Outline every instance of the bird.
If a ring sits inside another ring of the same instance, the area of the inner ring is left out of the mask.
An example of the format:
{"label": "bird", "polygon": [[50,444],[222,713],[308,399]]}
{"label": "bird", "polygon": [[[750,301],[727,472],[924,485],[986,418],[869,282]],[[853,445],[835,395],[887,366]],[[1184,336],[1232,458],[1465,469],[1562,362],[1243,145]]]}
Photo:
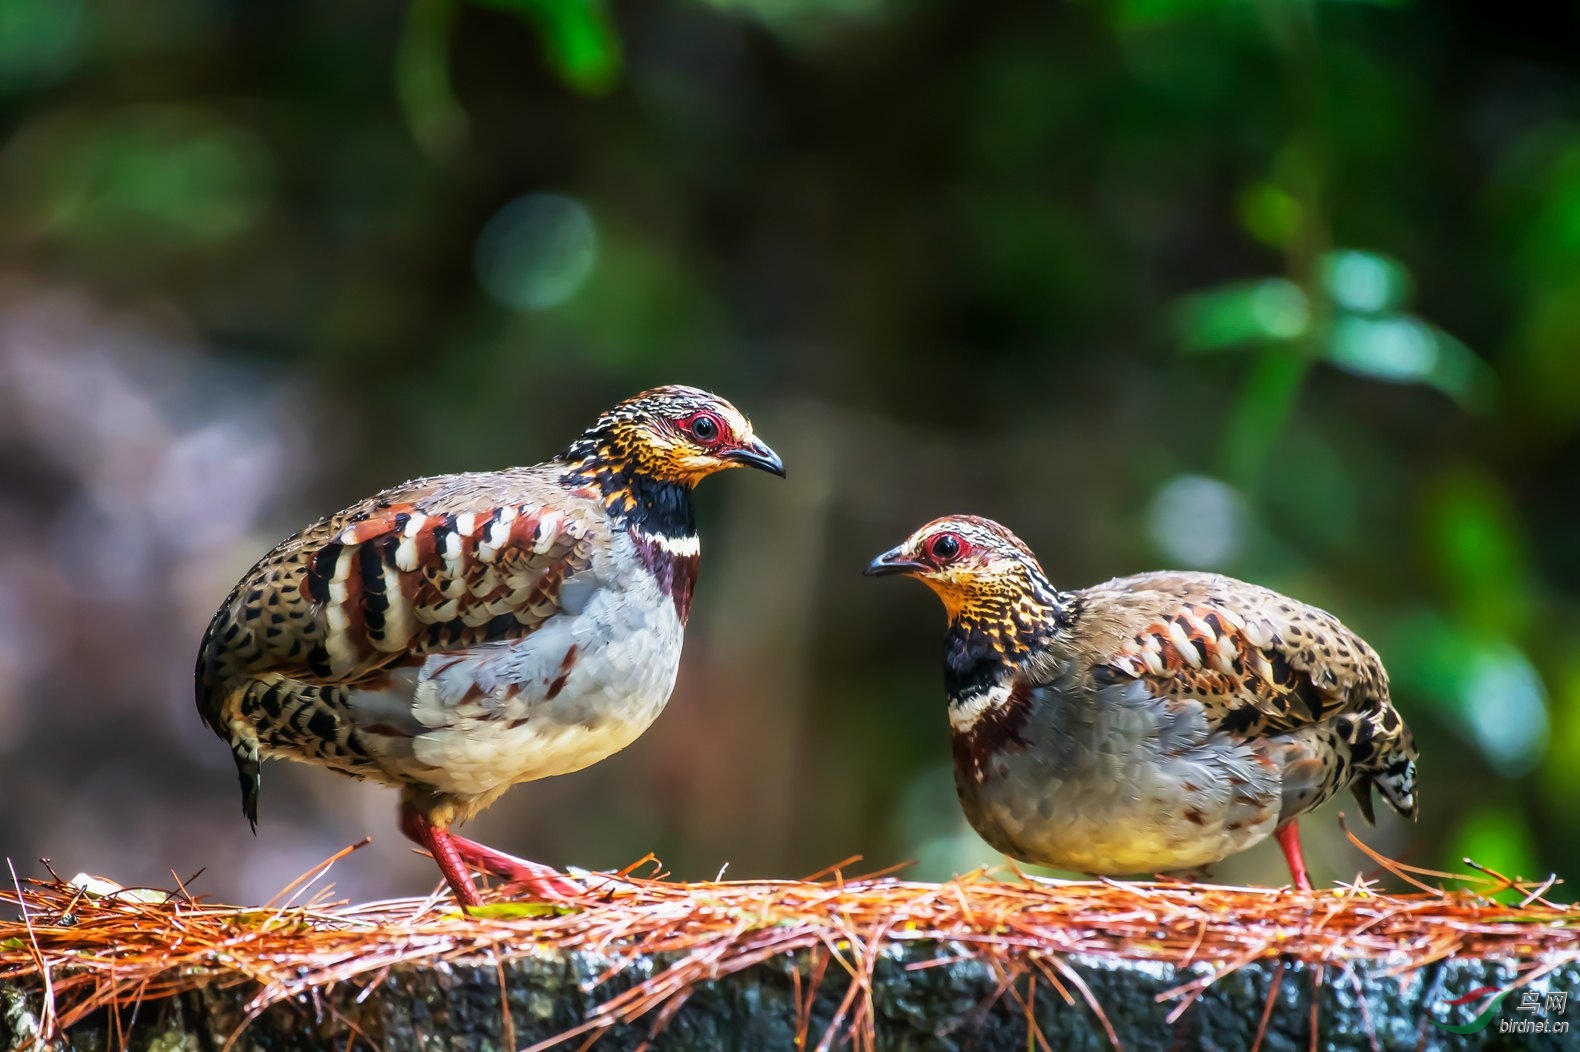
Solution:
{"label": "bird", "polygon": [[202,638],[195,669],[196,703],[204,722],[230,747],[238,770],[244,812],[256,835],[261,761],[280,757],[400,789],[400,830],[432,855],[456,899],[465,907],[482,902],[468,865],[550,899],[574,899],[582,890],[549,867],[495,851],[450,831],[490,805],[514,784],[580,770],[630,745],[663,711],[675,683],[701,553],[691,491],[702,478],[728,468],[751,467],[784,477],[784,463],[729,401],[694,387],[665,385],[615,404],[555,458],[532,466],[415,479],[362,500],[288,537],[251,567],[220,605]]}
{"label": "bird", "polygon": [[1199,871],[1272,835],[1281,846],[1296,889],[1312,890],[1295,820],[1348,786],[1371,823],[1373,787],[1395,811],[1412,821],[1418,816],[1414,738],[1390,700],[1387,672],[1374,649],[1330,613],[1255,584],[1208,572],[1157,571],[1064,592],[1052,585],[1031,549],[1005,526],[983,517],[956,515],[934,519],[870,562],[866,574],[916,577],[939,595],[948,617],[944,665],[956,789],[969,824],[996,850],[1021,861],[1095,875]]}

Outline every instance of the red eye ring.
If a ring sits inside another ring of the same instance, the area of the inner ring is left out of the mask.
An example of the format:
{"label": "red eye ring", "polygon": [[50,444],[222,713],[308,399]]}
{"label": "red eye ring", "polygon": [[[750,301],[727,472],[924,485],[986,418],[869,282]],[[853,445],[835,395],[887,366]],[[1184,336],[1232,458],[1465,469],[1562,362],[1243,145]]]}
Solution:
{"label": "red eye ring", "polygon": [[927,544],[927,553],[936,564],[941,566],[956,560],[968,550],[968,545],[959,534],[952,532],[943,532],[934,536]]}
{"label": "red eye ring", "polygon": [[704,410],[696,413],[680,421],[680,426],[692,439],[705,448],[711,448],[721,443],[729,433],[727,425],[717,414]]}

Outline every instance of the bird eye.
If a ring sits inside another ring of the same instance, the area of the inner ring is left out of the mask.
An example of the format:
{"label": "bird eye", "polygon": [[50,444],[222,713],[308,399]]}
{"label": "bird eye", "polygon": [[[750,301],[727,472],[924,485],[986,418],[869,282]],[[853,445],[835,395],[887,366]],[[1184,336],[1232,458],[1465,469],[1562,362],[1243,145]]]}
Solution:
{"label": "bird eye", "polygon": [[948,562],[956,558],[962,550],[962,543],[958,535],[951,533],[943,533],[934,538],[929,545],[929,552],[936,561],[940,563]]}
{"label": "bird eye", "polygon": [[710,413],[703,412],[696,415],[684,426],[698,443],[706,447],[716,444],[722,437],[724,429],[717,417]]}

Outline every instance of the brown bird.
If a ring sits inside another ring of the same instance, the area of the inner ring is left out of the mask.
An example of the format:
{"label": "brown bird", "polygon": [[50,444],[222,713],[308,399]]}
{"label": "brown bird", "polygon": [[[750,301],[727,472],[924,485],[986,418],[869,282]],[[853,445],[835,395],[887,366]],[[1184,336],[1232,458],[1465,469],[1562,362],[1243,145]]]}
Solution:
{"label": "brown bird", "polygon": [[1310,889],[1295,819],[1348,786],[1371,822],[1373,785],[1395,811],[1416,818],[1414,739],[1389,700],[1388,677],[1375,651],[1329,613],[1264,588],[1213,573],[1157,572],[1125,577],[1077,591],[1056,590],[1027,546],[1000,524],[970,515],[936,519],[872,561],[866,573],[914,575],[940,596],[949,618],[945,666],[958,795],[970,823],[992,847],[1019,860],[1087,873],[1112,875],[1203,867],[1275,835],[1298,888]]}
{"label": "brown bird", "polygon": [[550,896],[572,896],[580,890],[544,866],[514,858],[449,832],[518,783],[579,770],[629,746],[661,712],[674,686],[700,553],[691,490],[703,478],[726,467],[751,466],[783,476],[783,464],[728,401],[698,389],[670,385],[617,404],[555,459],[529,467],[417,479],[364,500],[287,538],[249,571],[220,606],[203,639],[196,666],[196,703],[206,723],[230,745],[239,771],[245,814],[256,830],[260,761],[273,757],[302,761],[401,789],[401,831],[431,852],[458,900],[479,903],[468,865]]}

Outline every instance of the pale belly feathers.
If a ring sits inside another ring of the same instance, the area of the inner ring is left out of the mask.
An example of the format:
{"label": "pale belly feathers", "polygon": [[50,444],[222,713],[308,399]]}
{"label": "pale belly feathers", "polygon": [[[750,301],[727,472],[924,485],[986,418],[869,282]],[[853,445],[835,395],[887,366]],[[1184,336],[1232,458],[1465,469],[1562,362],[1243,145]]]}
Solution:
{"label": "pale belly feathers", "polygon": [[1167,709],[1136,681],[1104,687],[1097,698],[1074,702],[1056,688],[1040,688],[1019,733],[1020,744],[1009,742],[984,759],[979,771],[957,764],[956,779],[962,805],[974,828],[998,850],[1025,861],[1091,874],[1147,873],[1207,865],[1263,839],[1277,827],[1283,798],[1279,766],[1268,750],[1211,733],[1198,704],[1186,701]]}
{"label": "pale belly feathers", "polygon": [[349,698],[360,738],[396,783],[416,781],[446,795],[489,798],[513,784],[578,771],[628,746],[648,728],[666,705],[677,676],[684,627],[673,602],[647,573],[632,571],[612,580],[607,559],[593,569],[565,582],[562,611],[524,639],[487,645],[466,653],[431,656],[419,667],[399,671],[385,689],[352,691]]}

